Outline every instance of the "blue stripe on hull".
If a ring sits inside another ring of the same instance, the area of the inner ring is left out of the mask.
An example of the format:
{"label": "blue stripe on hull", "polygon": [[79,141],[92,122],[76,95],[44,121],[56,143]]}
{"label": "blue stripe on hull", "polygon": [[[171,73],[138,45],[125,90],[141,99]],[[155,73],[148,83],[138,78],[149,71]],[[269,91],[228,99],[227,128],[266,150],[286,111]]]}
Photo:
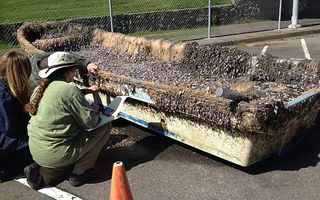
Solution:
{"label": "blue stripe on hull", "polygon": [[173,133],[166,130],[160,127],[153,124],[132,116],[130,115],[128,115],[123,112],[119,112],[118,116],[121,118],[122,118],[136,124],[153,131],[161,135],[177,140],[181,142],[183,142],[185,141]]}

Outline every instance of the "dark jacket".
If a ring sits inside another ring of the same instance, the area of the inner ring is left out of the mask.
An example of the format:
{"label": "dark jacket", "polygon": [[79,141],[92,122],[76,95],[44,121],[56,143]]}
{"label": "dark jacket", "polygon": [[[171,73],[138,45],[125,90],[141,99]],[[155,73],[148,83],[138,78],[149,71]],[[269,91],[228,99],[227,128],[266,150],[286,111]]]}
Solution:
{"label": "dark jacket", "polygon": [[28,114],[24,112],[21,104],[9,91],[6,81],[0,79],[0,177],[2,180],[3,176],[10,178],[16,175],[19,171],[32,162],[28,146],[27,125],[30,118]]}
{"label": "dark jacket", "polygon": [[[50,55],[55,52],[46,52],[34,56],[30,58],[30,60],[32,68],[32,72],[29,79],[30,89],[30,96],[33,91],[39,84],[40,76],[39,78],[38,72],[41,70],[39,65],[42,60],[50,56]],[[79,71],[82,76],[88,73],[86,66],[91,62],[87,60],[83,57],[71,52],[68,53],[71,53],[76,59],[76,61],[79,65]]]}

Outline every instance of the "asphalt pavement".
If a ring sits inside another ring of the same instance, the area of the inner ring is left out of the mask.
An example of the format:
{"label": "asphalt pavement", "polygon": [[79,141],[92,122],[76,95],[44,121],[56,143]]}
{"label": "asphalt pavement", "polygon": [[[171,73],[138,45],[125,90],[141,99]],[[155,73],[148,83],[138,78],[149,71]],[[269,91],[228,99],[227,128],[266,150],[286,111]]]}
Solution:
{"label": "asphalt pavement", "polygon": [[291,59],[289,58],[304,59],[315,59],[320,60],[320,34],[310,34],[308,35],[304,35],[293,37],[279,39],[262,41],[258,42],[250,43],[245,43],[232,46],[241,50],[246,51],[250,53],[255,55],[268,54],[282,58]]}
{"label": "asphalt pavement", "polygon": [[[191,199],[199,200],[226,199],[257,199],[261,200],[272,199],[303,199],[314,200],[319,199],[320,171],[320,125],[307,132],[304,142],[299,145],[283,157],[274,156],[249,167],[243,168],[218,158],[181,144],[167,138],[156,135],[120,120],[116,123],[112,133],[111,144],[103,152],[99,160],[99,166],[103,168],[102,174],[96,179],[90,183],[77,188],[69,185],[67,180],[55,186],[60,189],[83,199],[108,199],[110,191],[112,164],[116,161],[120,160],[124,163],[134,199],[144,200]],[[10,181],[0,184],[0,199],[51,199],[46,196],[14,181]]]}

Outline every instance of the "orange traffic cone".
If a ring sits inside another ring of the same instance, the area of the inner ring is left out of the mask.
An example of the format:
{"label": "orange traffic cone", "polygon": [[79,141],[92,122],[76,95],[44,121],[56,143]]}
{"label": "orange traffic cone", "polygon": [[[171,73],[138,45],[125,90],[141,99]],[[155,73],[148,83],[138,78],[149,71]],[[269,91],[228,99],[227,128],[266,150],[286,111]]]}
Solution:
{"label": "orange traffic cone", "polygon": [[129,184],[124,167],[122,162],[120,161],[118,161],[113,164],[112,177],[111,182],[110,199],[111,200],[133,200],[133,196],[132,195]]}

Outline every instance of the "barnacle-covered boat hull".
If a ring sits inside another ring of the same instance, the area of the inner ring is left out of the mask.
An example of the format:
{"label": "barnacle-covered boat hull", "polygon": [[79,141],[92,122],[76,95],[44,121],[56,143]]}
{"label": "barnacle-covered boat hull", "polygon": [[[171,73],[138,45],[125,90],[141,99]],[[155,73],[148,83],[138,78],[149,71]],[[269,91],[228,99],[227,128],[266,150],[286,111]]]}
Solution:
{"label": "barnacle-covered boat hull", "polygon": [[[45,23],[26,23],[18,31],[17,36],[22,48],[30,55],[44,51],[54,51],[58,50],[75,51],[98,64],[103,69],[96,75],[90,75],[87,82],[87,77],[82,77],[84,81],[90,84],[99,84],[104,94],[113,97],[121,95],[135,96],[143,101],[130,100],[126,101],[120,114],[123,118],[183,143],[242,166],[248,166],[265,158],[275,153],[283,152],[292,140],[304,133],[305,129],[313,125],[320,109],[318,85],[319,61],[297,60],[285,60],[269,56],[265,57],[255,57],[239,50],[216,46],[208,46],[202,47],[196,44],[176,43],[160,40],[151,40],[123,35],[118,33],[110,33],[103,30],[63,22],[55,23],[47,22]],[[236,99],[224,98],[216,95],[215,90],[222,87],[246,95],[248,99]]]}

